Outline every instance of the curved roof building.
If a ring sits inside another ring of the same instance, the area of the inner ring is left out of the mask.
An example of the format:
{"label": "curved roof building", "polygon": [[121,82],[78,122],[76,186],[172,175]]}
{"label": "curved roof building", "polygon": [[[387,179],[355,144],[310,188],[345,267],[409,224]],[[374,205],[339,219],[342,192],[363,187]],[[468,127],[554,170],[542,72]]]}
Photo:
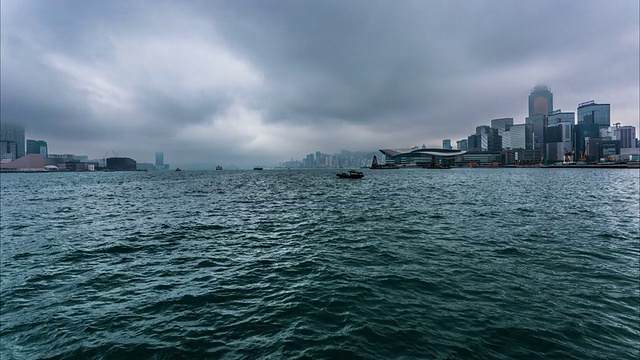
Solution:
{"label": "curved roof building", "polygon": [[385,155],[386,164],[403,165],[409,165],[422,166],[432,164],[437,159],[446,161],[453,160],[456,156],[465,154],[468,151],[462,150],[435,148],[416,148],[414,149],[379,149],[380,152]]}

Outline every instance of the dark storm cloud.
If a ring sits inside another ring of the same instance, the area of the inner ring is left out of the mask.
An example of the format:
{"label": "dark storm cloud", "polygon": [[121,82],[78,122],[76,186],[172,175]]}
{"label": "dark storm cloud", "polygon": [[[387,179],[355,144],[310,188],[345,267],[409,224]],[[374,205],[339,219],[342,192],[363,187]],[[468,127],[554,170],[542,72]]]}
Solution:
{"label": "dark storm cloud", "polygon": [[591,99],[612,104],[612,120],[638,126],[638,3],[634,1],[602,2],[564,1],[515,2],[511,1],[446,2],[442,1],[232,1],[95,2],[73,1],[2,1],[2,119],[21,120],[40,137],[52,136],[64,142],[64,133],[75,133],[64,143],[71,152],[75,139],[97,139],[95,148],[83,151],[101,153],[106,146],[141,157],[161,149],[183,162],[228,161],[252,165],[259,153],[263,162],[283,160],[313,151],[362,150],[422,143],[437,145],[442,138],[465,138],[476,127],[498,117],[515,117],[517,122],[525,121],[528,91],[539,82],[552,86],[555,107],[574,112],[577,102]]}
{"label": "dark storm cloud", "polygon": [[[550,83],[565,71],[591,79],[612,68],[616,57],[637,62],[637,47],[621,44],[618,48],[610,49],[609,43],[629,32],[637,34],[637,15],[632,2],[621,2],[613,5],[560,2],[463,2],[430,2],[385,2],[351,2],[287,3],[244,3],[245,7],[232,9],[224,14],[229,23],[227,36],[239,38],[234,44],[263,64],[271,77],[283,85],[276,98],[292,116],[319,115],[368,122],[376,118],[413,117],[438,111],[440,116],[453,111],[454,106],[473,99],[455,96],[472,86],[475,98],[484,98],[486,102],[509,95],[514,86],[521,91],[521,104],[526,104],[526,92],[535,85],[533,81]],[[611,75],[626,79],[637,79],[637,66],[627,66]],[[611,54],[599,64],[589,64],[589,58],[598,57],[603,53]],[[605,81],[597,81],[593,88],[602,86]],[[518,85],[514,83],[514,76],[522,80]]]}

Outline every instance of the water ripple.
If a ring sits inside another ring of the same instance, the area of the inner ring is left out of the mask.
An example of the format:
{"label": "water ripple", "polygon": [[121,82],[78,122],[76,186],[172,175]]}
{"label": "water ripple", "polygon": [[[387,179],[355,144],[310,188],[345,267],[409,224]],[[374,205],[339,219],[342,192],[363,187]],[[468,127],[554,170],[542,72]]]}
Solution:
{"label": "water ripple", "polygon": [[252,171],[115,173],[2,174],[0,241],[0,357],[10,359],[74,359],[279,358],[590,359],[637,359],[640,355],[640,189],[637,171],[577,169],[550,173],[532,169],[455,169],[448,171],[367,171],[363,181],[338,180],[333,171]]}

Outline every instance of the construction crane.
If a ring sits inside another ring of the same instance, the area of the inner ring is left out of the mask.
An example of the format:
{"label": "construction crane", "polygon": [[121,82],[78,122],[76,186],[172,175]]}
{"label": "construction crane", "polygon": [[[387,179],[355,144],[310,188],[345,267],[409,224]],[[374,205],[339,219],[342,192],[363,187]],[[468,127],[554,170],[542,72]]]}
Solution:
{"label": "construction crane", "polygon": [[586,158],[585,151],[582,151],[581,154],[580,161],[586,162],[584,161],[588,160]]}

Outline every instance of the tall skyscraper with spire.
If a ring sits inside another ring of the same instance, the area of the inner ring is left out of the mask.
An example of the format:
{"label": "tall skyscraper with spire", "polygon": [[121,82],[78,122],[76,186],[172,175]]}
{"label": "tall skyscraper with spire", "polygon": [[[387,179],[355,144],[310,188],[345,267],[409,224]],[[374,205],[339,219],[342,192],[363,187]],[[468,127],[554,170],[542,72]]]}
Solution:
{"label": "tall skyscraper with spire", "polygon": [[529,96],[529,117],[531,117],[538,114],[547,115],[553,111],[553,95],[549,87],[545,85],[539,85],[534,87],[531,92]]}

